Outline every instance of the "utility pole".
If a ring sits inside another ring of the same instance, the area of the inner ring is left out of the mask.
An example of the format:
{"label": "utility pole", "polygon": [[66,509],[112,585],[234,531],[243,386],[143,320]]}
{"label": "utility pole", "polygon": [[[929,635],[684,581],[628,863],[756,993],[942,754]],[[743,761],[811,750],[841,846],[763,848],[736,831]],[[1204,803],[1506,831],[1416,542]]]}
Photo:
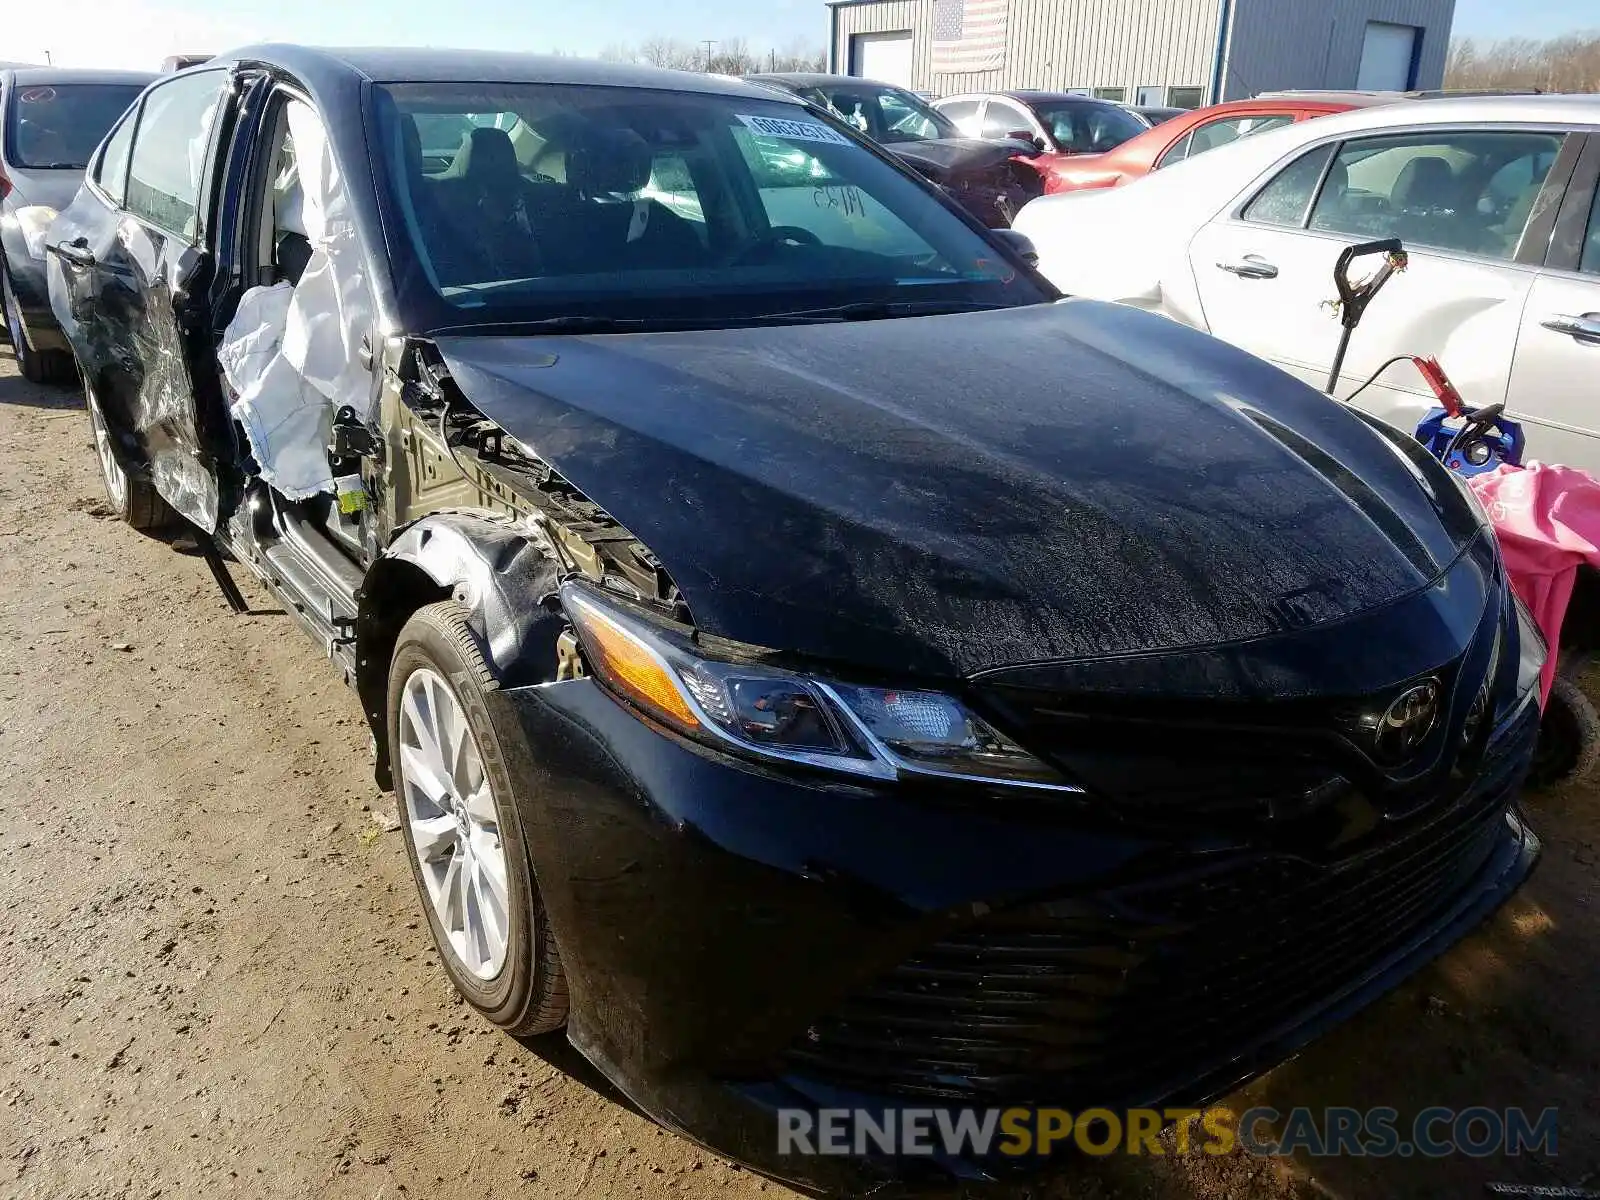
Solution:
{"label": "utility pole", "polygon": [[53,62],[51,53],[48,49],[43,52],[48,66],[53,66]]}
{"label": "utility pole", "polygon": [[709,73],[711,69],[713,49],[718,43],[713,39],[705,39],[702,43],[705,48],[705,54],[703,70]]}

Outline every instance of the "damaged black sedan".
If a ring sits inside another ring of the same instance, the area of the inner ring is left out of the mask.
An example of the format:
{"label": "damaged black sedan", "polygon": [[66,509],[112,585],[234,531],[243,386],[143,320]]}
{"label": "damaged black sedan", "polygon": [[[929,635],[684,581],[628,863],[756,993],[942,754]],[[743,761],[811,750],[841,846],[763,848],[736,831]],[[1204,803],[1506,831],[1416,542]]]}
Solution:
{"label": "damaged black sedan", "polygon": [[1511,598],[1493,539],[1471,502],[1420,448],[1235,349],[1149,314],[1058,297],[1022,259],[895,160],[817,110],[736,81],[520,56],[256,47],[161,80],[134,110],[130,145],[96,155],[85,187],[51,230],[52,301],[77,357],[110,502],[139,529],[189,528],[236,605],[227,557],[261,578],[359,692],[443,967],[467,1002],[512,1033],[559,1030],[657,1120],[774,1175],[828,1188],[900,1174],[984,1177],[989,1161],[781,1156],[776,1111],[827,1107],[1186,1104],[1220,1095],[1385,991],[1476,924],[1522,881],[1539,850],[1514,803],[1535,740],[1541,643]]}
{"label": "damaged black sedan", "polygon": [[1023,205],[1044,193],[1042,174],[1033,163],[1043,150],[1031,137],[974,138],[965,136],[952,120],[916,94],[891,85],[848,76],[813,73],[775,73],[748,76],[750,80],[799,97],[875,141],[937,185],[988,228],[1008,228]]}

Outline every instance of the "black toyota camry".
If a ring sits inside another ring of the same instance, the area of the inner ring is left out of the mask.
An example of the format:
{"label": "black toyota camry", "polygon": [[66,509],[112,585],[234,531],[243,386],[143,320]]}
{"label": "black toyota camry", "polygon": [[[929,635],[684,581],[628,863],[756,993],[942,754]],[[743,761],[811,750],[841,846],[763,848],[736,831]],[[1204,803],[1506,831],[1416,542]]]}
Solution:
{"label": "black toyota camry", "polygon": [[847,126],[793,100],[736,81],[517,55],[261,47],[228,54],[154,84],[93,158],[85,186],[50,231],[52,302],[80,365],[109,503],[140,530],[188,529],[236,605],[231,570],[251,570],[320,644],[360,695],[441,963],[465,999],[507,1031],[565,1035],[646,1112],[708,1145],[786,1179],[842,1188],[902,1172],[982,1177],[990,1162],[780,1155],[776,1111],[827,1107],[1188,1104],[1219,1095],[1382,993],[1475,925],[1522,881],[1538,852],[1514,802],[1535,739],[1541,643],[1510,594],[1492,534],[1464,490],[1416,445],[1228,345],[1137,310],[1061,299],[1002,238]]}

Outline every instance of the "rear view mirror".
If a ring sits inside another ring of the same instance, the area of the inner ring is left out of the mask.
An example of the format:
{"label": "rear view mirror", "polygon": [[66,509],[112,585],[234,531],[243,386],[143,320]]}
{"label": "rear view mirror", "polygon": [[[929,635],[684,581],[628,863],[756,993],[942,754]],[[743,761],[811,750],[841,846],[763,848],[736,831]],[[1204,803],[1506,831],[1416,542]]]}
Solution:
{"label": "rear view mirror", "polygon": [[991,231],[999,240],[1008,246],[1031,267],[1037,268],[1039,264],[1039,256],[1036,248],[1029,237],[1013,229],[1000,229]]}

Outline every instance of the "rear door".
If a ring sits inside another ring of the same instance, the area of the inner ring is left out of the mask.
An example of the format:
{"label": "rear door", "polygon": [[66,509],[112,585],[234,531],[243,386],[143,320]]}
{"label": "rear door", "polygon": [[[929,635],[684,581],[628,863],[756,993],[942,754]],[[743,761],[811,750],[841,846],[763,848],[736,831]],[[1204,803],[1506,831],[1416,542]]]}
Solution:
{"label": "rear door", "polygon": [[217,191],[213,185],[217,138],[232,115],[233,80],[226,69],[177,76],[150,89],[136,113],[124,176],[118,177],[124,129],[121,125],[98,164],[100,193],[90,187],[52,229],[51,240],[62,264],[76,319],[71,337],[109,426],[139,447],[158,491],[177,512],[207,532],[216,529],[219,512],[218,470],[196,387],[215,406],[215,379],[209,330],[211,287],[216,259],[207,244]]}
{"label": "rear door", "polygon": [[1241,113],[1237,111],[1199,123],[1168,147],[1156,160],[1154,169],[1160,169],[1245,137],[1296,122],[1296,116],[1293,112],[1262,110]]}
{"label": "rear door", "polygon": [[1591,135],[1580,159],[1559,214],[1544,267],[1533,282],[1525,310],[1508,396],[1508,411],[1524,423],[1530,457],[1573,465],[1600,476],[1600,185],[1600,135]]}
{"label": "rear door", "polygon": [[[1470,404],[1504,400],[1525,304],[1531,291],[1558,201],[1577,157],[1575,141],[1562,131],[1504,128],[1455,130],[1435,128],[1361,137],[1309,147],[1268,181],[1204,227],[1190,245],[1191,262],[1206,321],[1211,331],[1268,359],[1323,388],[1340,340],[1332,270],[1342,249],[1356,243],[1398,236],[1409,251],[1410,266],[1390,282],[1354,335],[1336,392],[1347,396],[1396,355],[1437,355]],[[1413,428],[1434,399],[1409,363],[1384,369],[1356,403],[1405,430]]]}

